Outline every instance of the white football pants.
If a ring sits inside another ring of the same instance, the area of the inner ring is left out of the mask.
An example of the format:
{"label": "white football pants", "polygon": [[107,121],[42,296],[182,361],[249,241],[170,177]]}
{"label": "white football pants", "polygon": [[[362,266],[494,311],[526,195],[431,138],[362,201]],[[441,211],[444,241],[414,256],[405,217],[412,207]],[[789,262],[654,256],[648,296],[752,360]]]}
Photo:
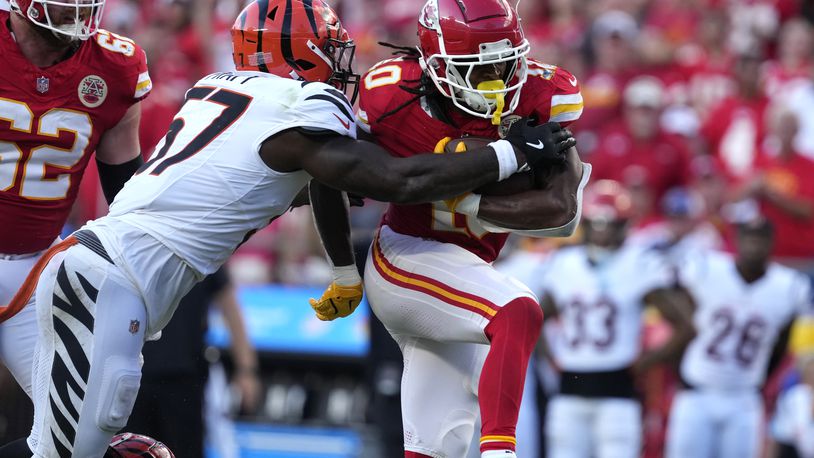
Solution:
{"label": "white football pants", "polygon": [[762,442],[763,408],[762,399],[757,391],[731,392],[696,390],[685,390],[678,393],[674,398],[669,418],[665,458],[755,458],[759,456]]}
{"label": "white football pants", "polygon": [[642,416],[641,405],[637,400],[620,398],[592,398],[564,395],[556,395],[548,403],[546,426],[547,448],[549,458],[637,458],[641,455],[642,435]]}

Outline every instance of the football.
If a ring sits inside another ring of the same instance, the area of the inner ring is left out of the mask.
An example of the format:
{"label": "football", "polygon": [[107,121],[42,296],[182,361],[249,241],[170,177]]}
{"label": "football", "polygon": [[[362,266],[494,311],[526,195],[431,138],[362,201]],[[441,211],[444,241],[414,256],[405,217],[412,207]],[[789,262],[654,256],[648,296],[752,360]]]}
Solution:
{"label": "football", "polygon": [[[536,185],[533,172],[529,172],[517,173],[502,181],[490,183],[474,190],[475,193],[487,196],[505,196],[512,195],[534,189]],[[460,153],[485,147],[496,140],[492,138],[470,136],[451,140],[444,146],[444,153]]]}
{"label": "football", "polygon": [[162,443],[148,436],[132,433],[121,433],[113,437],[108,450],[104,456],[106,458],[174,458],[175,456],[172,451]]}

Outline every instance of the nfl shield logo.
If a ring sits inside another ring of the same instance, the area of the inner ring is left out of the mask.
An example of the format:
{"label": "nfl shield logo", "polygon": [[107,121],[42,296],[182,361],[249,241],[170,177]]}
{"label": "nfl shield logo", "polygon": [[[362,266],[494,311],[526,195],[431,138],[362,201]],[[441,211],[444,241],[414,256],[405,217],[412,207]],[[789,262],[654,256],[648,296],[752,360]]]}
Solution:
{"label": "nfl shield logo", "polygon": [[47,92],[49,90],[50,84],[49,79],[46,77],[42,76],[36,79],[36,88],[38,92],[43,94]]}
{"label": "nfl shield logo", "polygon": [[137,320],[130,320],[129,332],[132,334],[136,334],[138,331],[140,326],[140,322]]}

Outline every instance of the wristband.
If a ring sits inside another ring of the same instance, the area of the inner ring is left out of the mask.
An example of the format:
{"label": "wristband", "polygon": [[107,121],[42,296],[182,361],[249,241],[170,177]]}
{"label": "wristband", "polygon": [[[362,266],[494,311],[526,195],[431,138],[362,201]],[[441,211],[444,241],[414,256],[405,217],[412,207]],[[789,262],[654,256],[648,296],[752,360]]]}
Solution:
{"label": "wristband", "polygon": [[508,178],[518,171],[519,167],[514,149],[511,143],[505,140],[499,140],[488,144],[491,147],[495,150],[499,165],[499,173],[498,182]]}
{"label": "wristband", "polygon": [[362,280],[355,265],[350,265],[348,266],[334,266],[332,270],[333,282],[340,286],[353,286],[361,284]]}

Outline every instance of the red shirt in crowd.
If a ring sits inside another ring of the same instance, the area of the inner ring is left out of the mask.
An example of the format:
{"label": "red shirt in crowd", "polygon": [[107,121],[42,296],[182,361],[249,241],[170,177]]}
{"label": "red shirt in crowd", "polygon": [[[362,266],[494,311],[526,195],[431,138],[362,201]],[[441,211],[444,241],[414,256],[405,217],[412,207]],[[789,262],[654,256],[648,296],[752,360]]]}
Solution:
{"label": "red shirt in crowd", "polygon": [[[814,206],[814,162],[798,153],[789,158],[761,156],[756,163],[756,169],[765,175],[766,184],[769,189],[783,195],[807,200]],[[764,199],[761,202],[761,212],[775,225],[775,238],[774,255],[780,257],[805,257],[814,258],[814,238],[812,234],[814,226],[814,219],[802,219],[793,217],[775,205]]]}
{"label": "red shirt in crowd", "polygon": [[701,129],[701,134],[707,142],[711,152],[721,160],[727,174],[734,177],[745,177],[753,170],[758,155],[759,145],[765,135],[764,120],[764,115],[768,102],[768,98],[761,96],[755,99],[746,99],[736,96],[725,99],[713,108]]}
{"label": "red shirt in crowd", "polygon": [[599,137],[599,144],[589,159],[593,166],[592,180],[611,179],[627,184],[643,182],[653,193],[653,204],[657,204],[666,191],[675,186],[683,185],[688,183],[690,155],[682,140],[678,137],[661,132],[649,140],[634,140],[622,122],[611,125]]}

